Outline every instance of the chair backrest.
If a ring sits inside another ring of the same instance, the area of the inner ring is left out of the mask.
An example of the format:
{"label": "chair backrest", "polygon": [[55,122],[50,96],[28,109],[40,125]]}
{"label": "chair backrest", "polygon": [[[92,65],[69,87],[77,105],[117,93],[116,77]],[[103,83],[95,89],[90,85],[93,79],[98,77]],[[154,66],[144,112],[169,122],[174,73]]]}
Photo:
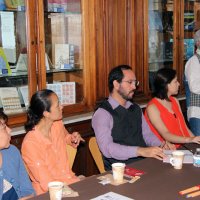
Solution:
{"label": "chair backrest", "polygon": [[78,149],[71,147],[73,146],[67,145],[67,152],[70,166],[71,169],[72,167],[76,156],[77,150]]}
{"label": "chair backrest", "polygon": [[102,157],[101,153],[97,144],[96,139],[97,138],[94,137],[90,138],[89,143],[89,148],[95,162],[100,172],[100,173],[104,173],[105,171]]}

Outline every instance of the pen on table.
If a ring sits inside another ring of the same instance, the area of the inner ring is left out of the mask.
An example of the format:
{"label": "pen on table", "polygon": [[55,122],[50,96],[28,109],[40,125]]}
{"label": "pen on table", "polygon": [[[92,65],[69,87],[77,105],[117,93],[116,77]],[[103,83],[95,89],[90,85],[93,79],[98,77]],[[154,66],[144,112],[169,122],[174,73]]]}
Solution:
{"label": "pen on table", "polygon": [[190,188],[180,191],[179,194],[183,195],[189,193],[200,189],[200,185],[196,185],[198,186],[194,186]]}
{"label": "pen on table", "polygon": [[198,192],[189,193],[191,194],[186,195],[186,199],[187,198],[195,197],[200,195],[200,191],[196,191]]}
{"label": "pen on table", "polygon": [[189,149],[188,147],[183,144],[182,146],[186,149],[189,150],[193,155],[193,150]]}

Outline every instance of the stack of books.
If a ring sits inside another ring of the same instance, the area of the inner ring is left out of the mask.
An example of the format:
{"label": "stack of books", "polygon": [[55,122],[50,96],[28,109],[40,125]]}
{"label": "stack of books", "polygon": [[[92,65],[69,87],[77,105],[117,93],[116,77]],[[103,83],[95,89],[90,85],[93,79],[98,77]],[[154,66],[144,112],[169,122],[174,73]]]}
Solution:
{"label": "stack of books", "polygon": [[67,10],[67,0],[50,0],[46,1],[47,3],[47,5],[45,5],[46,10],[48,10],[50,12],[66,12]]}

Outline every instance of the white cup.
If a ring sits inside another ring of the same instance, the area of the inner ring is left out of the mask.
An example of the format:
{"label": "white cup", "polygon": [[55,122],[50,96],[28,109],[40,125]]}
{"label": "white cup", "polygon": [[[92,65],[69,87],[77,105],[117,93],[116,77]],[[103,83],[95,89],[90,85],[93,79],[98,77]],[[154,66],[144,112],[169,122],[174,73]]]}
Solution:
{"label": "white cup", "polygon": [[113,163],[112,165],[113,179],[115,183],[123,183],[123,179],[125,167],[125,164],[123,163]]}
{"label": "white cup", "polygon": [[182,169],[182,167],[184,156],[184,152],[180,151],[173,151],[172,154],[172,158],[170,158],[170,162],[175,169]]}
{"label": "white cup", "polygon": [[53,181],[55,182],[49,182],[48,185],[49,192],[50,196],[50,200],[61,200],[62,198],[62,192],[64,184],[63,182]]}

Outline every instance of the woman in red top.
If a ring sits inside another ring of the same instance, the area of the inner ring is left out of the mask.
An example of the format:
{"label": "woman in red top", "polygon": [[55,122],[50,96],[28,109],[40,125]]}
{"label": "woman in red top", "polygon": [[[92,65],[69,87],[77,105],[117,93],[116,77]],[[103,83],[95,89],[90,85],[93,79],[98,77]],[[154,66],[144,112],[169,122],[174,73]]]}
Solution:
{"label": "woman in red top", "polygon": [[153,133],[162,141],[166,141],[177,144],[186,143],[200,143],[200,136],[195,137],[191,131],[188,128],[185,122],[178,100],[171,95],[177,95],[180,84],[177,80],[176,71],[170,68],[161,68],[157,73],[155,77],[154,84],[155,89],[154,93],[154,97],[148,104],[145,113],[145,117]]}

